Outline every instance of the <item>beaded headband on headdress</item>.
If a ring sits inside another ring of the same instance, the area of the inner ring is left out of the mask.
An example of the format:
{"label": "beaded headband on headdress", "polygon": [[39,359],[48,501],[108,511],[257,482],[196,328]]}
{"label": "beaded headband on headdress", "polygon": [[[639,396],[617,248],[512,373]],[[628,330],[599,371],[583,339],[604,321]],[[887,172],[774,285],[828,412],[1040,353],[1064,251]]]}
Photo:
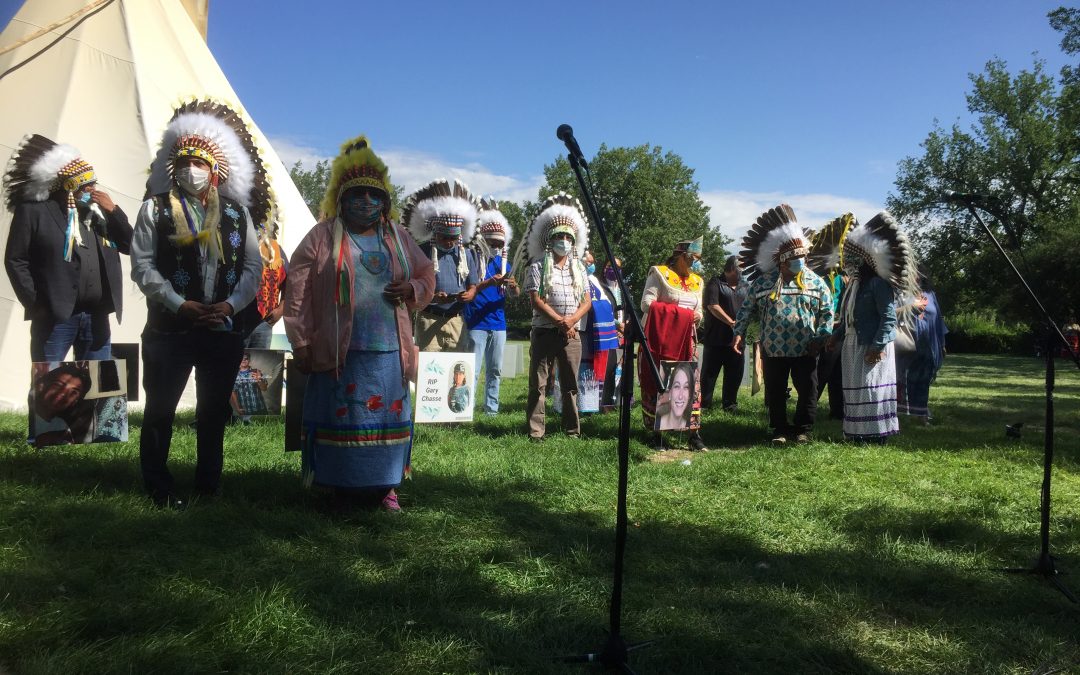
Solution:
{"label": "beaded headband on headdress", "polygon": [[61,187],[69,192],[73,192],[88,184],[96,182],[96,175],[92,166],[87,162],[80,158],[71,162],[61,169],[57,174],[60,180]]}
{"label": "beaded headband on headdress", "polygon": [[173,151],[170,156],[170,162],[175,166],[176,160],[185,157],[192,157],[201,159],[209,165],[212,172],[217,173],[221,181],[228,179],[228,161],[218,145],[208,138],[195,135],[188,134],[178,138],[173,147]]}

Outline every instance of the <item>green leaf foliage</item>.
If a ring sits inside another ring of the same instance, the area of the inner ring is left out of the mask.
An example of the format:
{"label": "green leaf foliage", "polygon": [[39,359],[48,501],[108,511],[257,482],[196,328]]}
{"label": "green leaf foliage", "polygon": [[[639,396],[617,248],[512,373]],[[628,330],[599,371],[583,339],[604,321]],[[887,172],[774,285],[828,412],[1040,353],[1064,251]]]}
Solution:
{"label": "green leaf foliage", "polygon": [[[693,171],[676,153],[663,151],[660,146],[645,145],[609,148],[604,144],[589,162],[596,206],[605,224],[614,255],[622,259],[629,278],[636,288],[640,289],[650,266],[664,263],[677,242],[704,235],[703,263],[709,273],[722,271],[726,250],[731,240],[709,226],[709,208],[700,199]],[[575,195],[586,205],[567,159],[561,157],[543,170],[547,181],[540,191],[540,200],[561,191]],[[601,268],[606,258],[595,225],[591,224],[590,245]]]}
{"label": "green leaf foliage", "polygon": [[[1080,288],[1072,280],[1078,267],[1072,260],[1080,222],[1076,196],[1080,180],[1080,85],[1074,68],[1066,67],[1058,80],[1046,72],[1043,61],[1036,60],[1030,69],[1011,74],[1004,60],[990,60],[982,73],[970,75],[972,88],[965,98],[974,122],[966,130],[956,123],[947,129],[936,123],[921,145],[923,154],[900,161],[894,194],[888,195],[888,208],[908,223],[922,260],[933,276],[946,312],[991,307],[1008,320],[1030,320],[1036,317],[1034,306],[972,213],[965,206],[947,201],[949,191],[982,195],[976,204],[979,213],[1057,320],[1074,315],[1080,303]],[[1071,55],[1080,50],[1080,12],[1063,8],[1050,13],[1051,25],[1065,34],[1061,47]]]}

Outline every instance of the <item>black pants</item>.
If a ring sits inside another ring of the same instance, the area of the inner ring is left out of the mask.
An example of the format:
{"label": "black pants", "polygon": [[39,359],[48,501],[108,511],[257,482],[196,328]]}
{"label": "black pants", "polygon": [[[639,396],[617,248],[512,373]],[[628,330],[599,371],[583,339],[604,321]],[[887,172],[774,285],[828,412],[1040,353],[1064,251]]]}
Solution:
{"label": "black pants", "polygon": [[841,352],[839,348],[831,352],[823,350],[818,356],[817,375],[817,397],[820,398],[826,388],[828,388],[830,417],[837,419],[844,419],[844,401],[841,365]]}
{"label": "black pants", "polygon": [[143,381],[146,397],[140,444],[141,467],[146,489],[152,497],[159,498],[172,493],[174,481],[167,464],[176,409],[193,367],[196,381],[197,457],[194,488],[201,492],[214,492],[219,486],[223,463],[223,436],[230,411],[228,400],[233,389],[243,351],[243,339],[240,334],[199,329],[181,333],[166,333],[147,329],[142,335]]}
{"label": "black pants", "polygon": [[[763,372],[765,401],[769,414],[769,422],[775,433],[784,434],[809,433],[813,427],[817,405],[817,360],[815,356],[806,355],[798,357],[777,357],[763,356]],[[797,402],[793,425],[788,425],[786,412],[787,404],[787,397],[786,393],[789,375],[797,394]]]}
{"label": "black pants", "polygon": [[723,346],[715,346],[705,345],[703,353],[701,375],[701,394],[703,407],[711,407],[713,403],[713,397],[716,382],[721,371],[723,371],[722,395],[722,407],[726,409],[736,405],[738,390],[742,383],[745,357],[743,353],[736,353],[731,345]]}

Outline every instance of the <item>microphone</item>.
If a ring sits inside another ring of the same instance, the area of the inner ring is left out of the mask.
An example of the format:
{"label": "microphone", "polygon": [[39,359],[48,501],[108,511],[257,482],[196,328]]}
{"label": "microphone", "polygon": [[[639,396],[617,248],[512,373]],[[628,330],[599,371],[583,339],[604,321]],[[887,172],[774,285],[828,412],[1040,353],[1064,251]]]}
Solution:
{"label": "microphone", "polygon": [[571,126],[567,124],[562,124],[557,129],[556,135],[559,140],[563,141],[569,153],[575,156],[583,165],[587,167],[583,154],[574,136],[573,131]]}
{"label": "microphone", "polygon": [[974,193],[963,193],[952,191],[945,191],[944,196],[946,201],[961,202],[989,201],[990,197],[986,195]]}

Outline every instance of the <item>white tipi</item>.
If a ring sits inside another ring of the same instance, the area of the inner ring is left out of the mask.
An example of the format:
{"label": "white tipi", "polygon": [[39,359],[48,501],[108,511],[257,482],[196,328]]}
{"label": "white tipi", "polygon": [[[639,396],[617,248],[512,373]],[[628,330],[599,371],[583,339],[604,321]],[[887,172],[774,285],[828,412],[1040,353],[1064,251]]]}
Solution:
{"label": "white tipi", "polygon": [[[143,195],[150,161],[175,106],[193,97],[214,97],[247,114],[204,41],[207,0],[27,0],[0,36],[0,100],[5,108],[0,122],[0,172],[24,135],[37,132],[55,141],[75,145],[95,167],[102,186],[134,221]],[[29,382],[29,328],[6,274],[0,274],[0,408],[25,407]],[[260,146],[278,203],[282,246],[290,253],[315,222],[277,154],[248,116],[254,136]],[[124,311],[121,325],[113,324],[113,342],[138,342],[146,314],[145,300],[128,277],[130,267],[125,255]],[[6,243],[11,217],[0,199],[0,241]]]}

